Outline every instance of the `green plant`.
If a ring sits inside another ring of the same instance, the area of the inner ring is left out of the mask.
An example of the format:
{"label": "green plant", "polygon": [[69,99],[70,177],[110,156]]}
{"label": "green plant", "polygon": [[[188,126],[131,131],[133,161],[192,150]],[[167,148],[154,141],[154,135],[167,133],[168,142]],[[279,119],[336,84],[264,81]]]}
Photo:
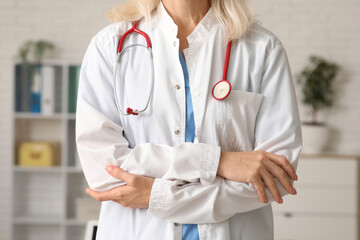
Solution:
{"label": "green plant", "polygon": [[27,64],[30,62],[29,59],[29,55],[32,55],[32,60],[33,60],[35,64],[40,65],[43,58],[46,52],[54,49],[54,45],[51,43],[47,41],[41,40],[37,41],[33,41],[29,40],[30,41],[25,42],[21,48],[19,49],[18,56],[21,60],[23,64]]}
{"label": "green plant", "polygon": [[46,51],[55,49],[54,48],[54,45],[51,43],[46,41],[40,40],[41,41],[37,41],[34,45],[34,59],[37,64],[40,64],[46,52]]}
{"label": "green plant", "polygon": [[297,78],[297,82],[302,86],[302,90],[303,96],[302,101],[305,105],[310,107],[312,117],[311,124],[319,124],[317,118],[318,111],[324,108],[332,107],[333,103],[333,82],[337,75],[340,68],[336,63],[332,63],[328,61],[321,57],[313,55],[309,57],[309,62],[307,66],[298,74]]}
{"label": "green plant", "polygon": [[23,64],[28,64],[29,60],[28,62],[28,56],[31,51],[34,44],[34,42],[30,40],[26,42],[21,47],[19,51],[18,55],[21,60]]}

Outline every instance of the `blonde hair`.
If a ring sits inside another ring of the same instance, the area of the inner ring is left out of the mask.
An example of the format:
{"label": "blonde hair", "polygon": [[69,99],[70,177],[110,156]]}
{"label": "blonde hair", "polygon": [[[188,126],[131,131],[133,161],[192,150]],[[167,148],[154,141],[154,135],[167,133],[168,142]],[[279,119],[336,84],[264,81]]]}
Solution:
{"label": "blonde hair", "polygon": [[[236,39],[241,38],[255,21],[255,19],[250,0],[209,0],[214,11],[214,13],[224,29],[226,29],[228,33],[226,37],[229,39]],[[153,10],[155,10],[161,0],[128,0],[128,1],[118,5],[110,9],[106,12],[106,15],[109,20],[114,22],[129,21],[134,21],[144,17],[146,21],[148,21]]]}

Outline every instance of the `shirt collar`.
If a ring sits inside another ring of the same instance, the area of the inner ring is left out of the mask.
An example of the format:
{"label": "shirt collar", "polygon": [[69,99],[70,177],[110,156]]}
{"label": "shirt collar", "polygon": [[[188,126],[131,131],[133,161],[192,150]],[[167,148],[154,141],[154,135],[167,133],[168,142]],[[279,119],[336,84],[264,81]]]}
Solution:
{"label": "shirt collar", "polygon": [[[214,13],[213,7],[210,7],[207,13],[199,23],[193,31],[187,38],[189,45],[193,44],[207,37],[215,26],[220,24],[216,17]],[[157,25],[165,29],[168,33],[174,37],[176,37],[178,32],[178,27],[168,13],[163,5],[162,1],[160,1],[157,7],[155,15],[155,20],[154,27]]]}

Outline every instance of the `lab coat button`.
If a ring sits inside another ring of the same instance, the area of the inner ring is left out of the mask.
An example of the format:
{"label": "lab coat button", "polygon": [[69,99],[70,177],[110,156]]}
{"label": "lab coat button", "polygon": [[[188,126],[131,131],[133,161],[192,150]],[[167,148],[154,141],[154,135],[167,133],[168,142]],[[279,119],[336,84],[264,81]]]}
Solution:
{"label": "lab coat button", "polygon": [[173,43],[174,48],[175,47],[176,47],[177,44],[175,40]]}
{"label": "lab coat button", "polygon": [[180,133],[180,130],[176,130],[175,133],[177,135],[181,134]]}
{"label": "lab coat button", "polygon": [[200,91],[196,90],[195,90],[193,94],[194,94],[194,97],[198,97],[200,95]]}
{"label": "lab coat button", "polygon": [[209,227],[209,225],[207,224],[205,224],[203,225],[204,229],[208,229]]}
{"label": "lab coat button", "polygon": [[180,89],[180,85],[176,85],[175,87],[178,91]]}

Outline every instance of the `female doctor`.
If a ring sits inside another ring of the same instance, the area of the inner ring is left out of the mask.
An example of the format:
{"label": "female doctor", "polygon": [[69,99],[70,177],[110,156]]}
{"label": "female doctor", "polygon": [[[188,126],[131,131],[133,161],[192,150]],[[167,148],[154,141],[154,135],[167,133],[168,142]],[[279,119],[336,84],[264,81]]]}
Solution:
{"label": "female doctor", "polygon": [[[282,197],[289,193],[295,195],[296,191],[292,186],[297,177],[295,172],[302,143],[299,115],[292,77],[284,48],[277,37],[254,20],[249,0],[134,0],[114,8],[110,13],[115,22],[98,32],[92,39],[84,57],[81,70],[77,106],[76,139],[79,156],[89,187],[87,193],[102,203],[97,236],[97,240],[144,239],[213,239],[260,240],[273,239],[273,222],[271,202],[283,203]],[[133,28],[130,34],[125,33]]]}

